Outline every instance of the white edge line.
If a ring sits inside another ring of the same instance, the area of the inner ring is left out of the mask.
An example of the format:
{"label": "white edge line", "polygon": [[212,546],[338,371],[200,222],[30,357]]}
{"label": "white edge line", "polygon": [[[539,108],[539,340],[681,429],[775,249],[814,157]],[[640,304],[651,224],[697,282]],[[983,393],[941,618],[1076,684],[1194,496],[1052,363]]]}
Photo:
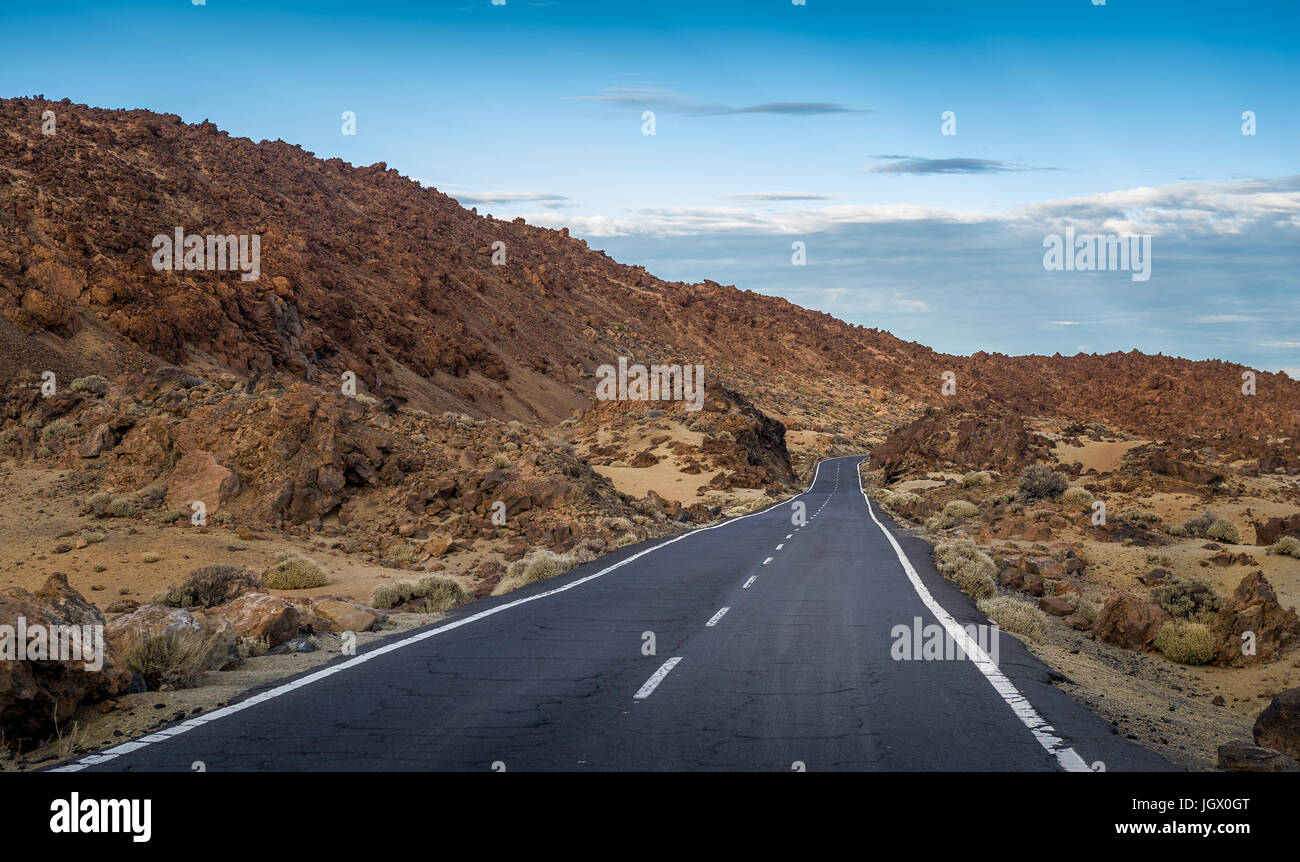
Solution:
{"label": "white edge line", "polygon": [[1073,748],[1065,745],[1063,740],[1056,736],[1053,728],[1000,670],[980,646],[934,598],[922,581],[897,540],[877,517],[863,486],[860,469],[858,473],[859,487],[872,519],[890,542],[909,579],[920,598],[963,651],[971,660],[1049,754],[1053,755],[1064,770],[1072,772],[1092,772],[1091,768]]}
{"label": "white edge line", "polygon": [[714,627],[720,619],[730,610],[730,607],[723,607],[706,623],[706,627]]}
{"label": "white edge line", "polygon": [[[169,728],[163,733],[157,733],[86,756],[73,763],[51,769],[50,772],[74,772],[140,749],[152,743],[164,740],[270,700],[364,663],[371,659],[517,606],[558,594],[603,576],[637,559],[695,534],[715,529],[766,513],[778,507],[788,504],[809,493],[816,483],[823,461],[819,461],[809,486],[805,491],[759,511],[686,532],[628,557],[601,570],[554,589],[508,602],[445,625],[417,633],[369,651],[218,710],[198,716]],[[670,659],[666,665],[675,664],[678,659]]]}
{"label": "white edge line", "polygon": [[674,657],[667,660],[647,681],[637,692],[633,699],[642,700],[650,696],[657,687],[674,667],[681,661],[681,657]]}

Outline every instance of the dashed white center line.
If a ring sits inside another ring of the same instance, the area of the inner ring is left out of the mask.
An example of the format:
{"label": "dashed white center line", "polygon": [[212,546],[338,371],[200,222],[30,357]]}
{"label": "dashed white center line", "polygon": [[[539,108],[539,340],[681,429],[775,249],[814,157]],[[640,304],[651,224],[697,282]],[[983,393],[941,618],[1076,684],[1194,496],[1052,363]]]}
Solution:
{"label": "dashed white center line", "polygon": [[755,581],[757,576],[753,575],[748,579],[742,587],[742,589],[746,589],[750,588]]}
{"label": "dashed white center line", "polygon": [[785,538],[785,539],[789,540],[788,539],[792,538],[792,534],[788,534]]}
{"label": "dashed white center line", "polygon": [[634,699],[644,699],[650,696],[656,688],[673,668],[680,662],[681,657],[674,657],[667,660],[647,681],[638,691],[634,696]]}
{"label": "dashed white center line", "polygon": [[773,558],[772,557],[768,557],[763,561],[762,565],[766,565],[770,563],[771,562]]}
{"label": "dashed white center line", "polygon": [[775,550],[779,551],[784,547],[783,543],[777,545],[775,549]]}
{"label": "dashed white center line", "polygon": [[706,627],[714,627],[720,619],[729,611],[730,607],[723,607],[706,623]]}

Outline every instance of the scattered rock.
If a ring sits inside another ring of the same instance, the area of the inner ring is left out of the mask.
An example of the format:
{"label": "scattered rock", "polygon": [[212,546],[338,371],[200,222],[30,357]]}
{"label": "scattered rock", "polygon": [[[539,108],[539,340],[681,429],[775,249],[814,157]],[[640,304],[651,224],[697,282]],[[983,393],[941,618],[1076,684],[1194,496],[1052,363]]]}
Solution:
{"label": "scattered rock", "polygon": [[1061,617],[1066,617],[1074,614],[1074,608],[1069,602],[1061,598],[1054,596],[1045,596],[1038,599],[1039,609],[1052,616]]}
{"label": "scattered rock", "polygon": [[343,632],[348,631],[359,632],[372,630],[379,624],[387,619],[387,615],[380,610],[359,604],[332,599],[323,599],[316,602],[312,608],[314,613],[328,622],[330,626],[326,631]]}
{"label": "scattered rock", "polygon": [[1300,687],[1286,690],[1274,696],[1269,704],[1258,716],[1253,728],[1253,736],[1256,744],[1274,749],[1294,759],[1300,760]]}
{"label": "scattered rock", "polygon": [[1171,614],[1156,606],[1132,595],[1117,593],[1109,596],[1098,613],[1093,625],[1093,631],[1099,640],[1127,649],[1145,650],[1150,648],[1161,627],[1172,619]]}
{"label": "scattered rock", "polygon": [[1138,576],[1138,580],[1144,585],[1149,586],[1153,586],[1159,584],[1169,577],[1171,573],[1166,570],[1157,568],[1145,574]]}
{"label": "scattered rock", "polygon": [[299,615],[296,606],[286,599],[262,593],[249,593],[230,602],[211,609],[208,613],[213,616],[221,617],[229,622],[237,639],[247,637],[267,641],[272,648],[286,642],[297,634],[299,626]]}
{"label": "scattered rock", "polygon": [[1242,772],[1300,772],[1300,765],[1292,758],[1283,753],[1273,749],[1252,744],[1245,741],[1234,741],[1218,746],[1218,769]]}
{"label": "scattered rock", "polygon": [[[9,741],[21,742],[39,741],[53,732],[55,722],[64,722],[73,716],[79,704],[118,694],[130,684],[131,674],[112,647],[105,643],[102,667],[88,671],[86,664],[95,665],[93,657],[76,660],[15,660],[0,660],[0,729]],[[0,625],[17,626],[21,617],[25,626],[79,626],[102,626],[105,620],[96,608],[69,586],[65,573],[53,573],[34,595],[17,587],[0,590]]]}
{"label": "scattered rock", "polygon": [[[1276,593],[1261,571],[1256,571],[1244,577],[1232,595],[1223,602],[1210,627],[1216,638],[1214,664],[1237,666],[1269,662],[1279,658],[1283,652],[1300,642],[1300,619],[1294,609],[1284,609],[1278,602]],[[1243,653],[1243,648],[1249,645],[1252,638],[1243,639],[1242,634],[1253,634],[1254,655]]]}

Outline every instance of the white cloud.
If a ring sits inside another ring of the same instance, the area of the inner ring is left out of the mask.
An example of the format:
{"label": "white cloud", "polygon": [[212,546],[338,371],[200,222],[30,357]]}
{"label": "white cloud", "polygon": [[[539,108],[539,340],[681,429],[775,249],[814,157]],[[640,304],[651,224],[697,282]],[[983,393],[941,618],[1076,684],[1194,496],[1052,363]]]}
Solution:
{"label": "white cloud", "polygon": [[760,211],[739,207],[685,206],[635,210],[618,215],[558,215],[554,213],[517,213],[533,224],[550,227],[566,226],[584,236],[679,236],[718,233],[774,234],[783,235],[815,233],[849,225],[902,223],[928,221],[952,224],[988,224],[1056,234],[1073,225],[1080,232],[1156,235],[1162,237],[1239,235],[1266,224],[1290,231],[1300,230],[1300,177],[1283,178],[1242,182],[1193,183],[1183,182],[1032,203],[1007,212],[982,212],[912,204],[839,204]]}
{"label": "white cloud", "polygon": [[1214,315],[1201,315],[1193,318],[1191,322],[1198,323],[1212,324],[1235,323],[1250,323],[1261,322],[1260,318],[1251,316],[1232,314],[1218,314]]}

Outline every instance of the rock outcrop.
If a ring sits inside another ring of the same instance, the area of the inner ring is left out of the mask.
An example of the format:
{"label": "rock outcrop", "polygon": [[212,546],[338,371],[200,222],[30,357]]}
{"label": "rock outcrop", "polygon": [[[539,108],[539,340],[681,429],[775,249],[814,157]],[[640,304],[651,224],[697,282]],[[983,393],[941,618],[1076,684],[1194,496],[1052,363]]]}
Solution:
{"label": "rock outcrop", "polygon": [[[100,699],[122,692],[130,683],[132,674],[104,636],[104,616],[69,585],[65,574],[55,572],[35,594],[16,588],[0,589],[0,729],[9,745],[42,741],[71,718],[80,703]],[[94,651],[96,632],[103,651],[99,659],[69,649],[56,656],[50,648],[55,631],[68,631],[57,627],[78,627],[78,635],[89,632],[92,639],[80,641]],[[20,653],[29,657],[20,660],[19,636],[26,638]]]}

